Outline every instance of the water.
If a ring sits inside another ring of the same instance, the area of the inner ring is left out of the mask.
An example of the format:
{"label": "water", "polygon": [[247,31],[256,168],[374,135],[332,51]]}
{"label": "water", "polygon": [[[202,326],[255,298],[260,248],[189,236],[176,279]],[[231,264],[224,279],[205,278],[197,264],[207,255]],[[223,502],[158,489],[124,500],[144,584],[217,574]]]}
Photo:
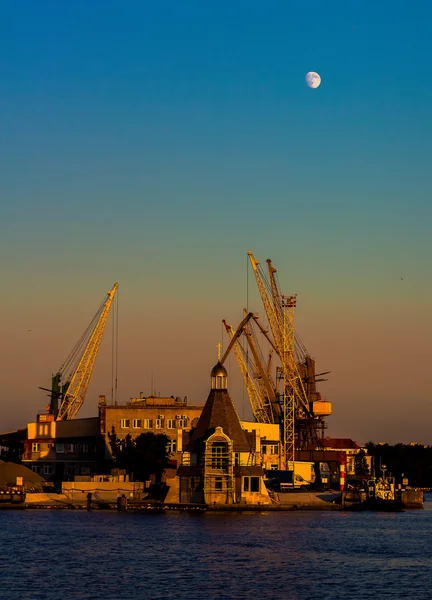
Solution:
{"label": "water", "polygon": [[426,509],[401,513],[289,512],[280,513],[205,515],[162,514],[156,515],[74,511],[0,511],[0,599],[11,600],[71,600],[242,599],[337,600],[382,598],[428,600],[432,598],[431,554],[432,502],[426,502]]}

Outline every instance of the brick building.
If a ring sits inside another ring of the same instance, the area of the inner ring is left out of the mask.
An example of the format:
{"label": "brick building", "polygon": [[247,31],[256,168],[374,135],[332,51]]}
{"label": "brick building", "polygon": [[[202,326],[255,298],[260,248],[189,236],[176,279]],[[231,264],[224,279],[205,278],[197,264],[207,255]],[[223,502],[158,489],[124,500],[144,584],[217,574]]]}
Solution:
{"label": "brick building", "polygon": [[104,440],[106,451],[106,457],[110,456],[108,434],[114,429],[117,437],[122,438],[129,434],[134,438],[143,433],[150,432],[157,434],[165,434],[169,439],[169,449],[172,459],[180,462],[180,458],[183,447],[183,435],[195,427],[203,409],[203,405],[190,405],[186,396],[183,400],[179,397],[148,397],[132,398],[130,402],[124,405],[107,405],[102,395],[99,401],[99,411],[100,433]]}
{"label": "brick building", "polygon": [[114,428],[118,438],[124,438],[128,433],[134,438],[142,433],[149,432],[164,434],[169,438],[169,449],[172,459],[180,463],[183,435],[195,426],[202,411],[203,405],[189,405],[187,399],[175,398],[147,397],[135,398],[123,405],[107,405],[103,395],[99,400],[99,412],[98,417],[60,421],[54,421],[54,415],[46,414],[38,414],[36,422],[28,424],[27,438],[24,442],[24,450],[23,463],[28,467],[48,480],[57,481],[71,481],[76,476],[85,476],[102,473],[104,461],[111,457],[108,434]]}

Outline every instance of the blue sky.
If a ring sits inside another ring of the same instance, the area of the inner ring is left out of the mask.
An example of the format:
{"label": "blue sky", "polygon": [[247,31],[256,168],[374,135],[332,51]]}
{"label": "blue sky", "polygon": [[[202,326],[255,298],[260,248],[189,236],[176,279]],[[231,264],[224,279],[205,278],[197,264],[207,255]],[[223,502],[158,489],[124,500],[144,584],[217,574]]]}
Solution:
{"label": "blue sky", "polygon": [[[428,428],[419,431],[415,416],[407,425],[406,404],[417,402],[430,415],[426,360],[432,330],[429,309],[432,294],[429,177],[432,96],[430,27],[432,8],[429,2],[271,2],[53,2],[17,2],[3,5],[0,27],[0,243],[3,290],[4,384],[0,393],[0,423],[13,428],[32,418],[43,403],[36,386],[47,384],[113,282],[120,281],[121,349],[120,389],[126,400],[147,385],[152,372],[157,372],[162,394],[187,395],[195,402],[205,400],[222,318],[239,321],[246,296],[246,253],[249,248],[262,260],[272,257],[285,293],[299,293],[298,323],[318,364],[333,371],[326,392],[335,405],[328,432],[362,439],[416,437],[428,442]],[[108,360],[102,349],[83,413],[94,414],[96,396],[104,391]],[[320,73],[323,85],[313,91],[303,79],[310,69]],[[243,396],[240,385],[232,394]]]}

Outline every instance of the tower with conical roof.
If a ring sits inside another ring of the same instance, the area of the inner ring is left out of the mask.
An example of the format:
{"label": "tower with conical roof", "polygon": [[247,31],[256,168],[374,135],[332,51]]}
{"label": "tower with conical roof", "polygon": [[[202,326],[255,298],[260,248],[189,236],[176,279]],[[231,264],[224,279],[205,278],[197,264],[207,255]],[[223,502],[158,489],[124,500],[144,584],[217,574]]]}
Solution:
{"label": "tower with conical roof", "polygon": [[[202,452],[202,442],[215,431],[216,427],[221,427],[226,435],[232,440],[234,452],[239,453],[249,453],[251,450],[251,445],[247,438],[246,433],[242,428],[238,414],[230,396],[228,392],[228,378],[226,369],[219,361],[213,368],[211,372],[211,389],[208,397],[195,429],[192,434],[187,448],[191,453],[191,462],[196,464],[200,462],[200,449]],[[195,461],[192,455],[196,456]]]}
{"label": "tower with conical roof", "polygon": [[228,376],[224,366],[219,361],[211,370],[211,386],[209,394],[197,424],[185,448],[189,464],[181,466],[178,471],[180,478],[180,496],[182,502],[203,502],[207,504],[223,504],[239,502],[242,495],[244,477],[248,479],[245,490],[249,491],[249,480],[253,477],[256,490],[255,498],[262,502],[271,502],[262,481],[263,471],[260,466],[255,466],[255,434],[246,432],[241,425],[239,416],[228,392]]}

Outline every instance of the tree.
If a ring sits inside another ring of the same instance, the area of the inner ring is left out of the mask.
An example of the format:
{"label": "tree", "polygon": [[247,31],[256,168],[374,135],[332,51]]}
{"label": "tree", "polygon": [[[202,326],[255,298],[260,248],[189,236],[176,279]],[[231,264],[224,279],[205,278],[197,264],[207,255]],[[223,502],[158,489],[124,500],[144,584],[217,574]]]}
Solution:
{"label": "tree", "polygon": [[129,433],[124,439],[119,439],[113,426],[111,433],[107,433],[115,467],[123,469],[132,476],[135,481],[143,481],[149,479],[154,474],[159,483],[162,474],[167,466],[169,461],[169,453],[167,447],[170,439],[164,434],[155,434],[151,432],[144,433],[138,436],[134,440]]}
{"label": "tree", "polygon": [[368,463],[366,457],[366,452],[362,449],[355,455],[354,462],[354,469],[356,475],[369,475],[369,468]]}
{"label": "tree", "polygon": [[18,431],[0,436],[0,459],[1,459],[7,462],[11,462],[21,464],[24,451],[24,441],[27,437],[27,430],[18,430]]}
{"label": "tree", "polygon": [[432,447],[414,443],[406,444],[399,443],[392,446],[386,443],[375,444],[371,442],[367,442],[366,447],[373,460],[373,470],[376,477],[382,477],[382,465],[386,466],[386,475],[395,477],[397,482],[401,482],[403,478],[408,478],[410,486],[417,487],[432,487]]}

